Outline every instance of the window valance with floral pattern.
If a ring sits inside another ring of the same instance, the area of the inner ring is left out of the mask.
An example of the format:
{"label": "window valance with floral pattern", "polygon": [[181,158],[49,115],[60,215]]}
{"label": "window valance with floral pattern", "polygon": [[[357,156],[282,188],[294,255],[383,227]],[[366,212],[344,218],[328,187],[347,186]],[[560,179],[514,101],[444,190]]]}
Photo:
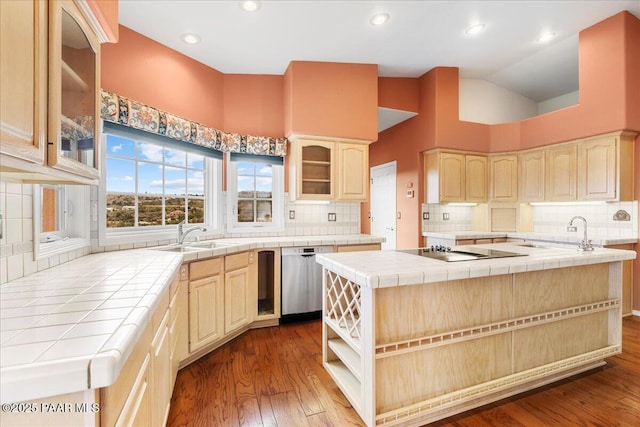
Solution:
{"label": "window valance with floral pattern", "polygon": [[115,94],[101,89],[101,106],[100,115],[104,120],[201,146],[210,149],[219,151],[285,157],[287,150],[287,138],[264,137],[229,133],[205,126]]}

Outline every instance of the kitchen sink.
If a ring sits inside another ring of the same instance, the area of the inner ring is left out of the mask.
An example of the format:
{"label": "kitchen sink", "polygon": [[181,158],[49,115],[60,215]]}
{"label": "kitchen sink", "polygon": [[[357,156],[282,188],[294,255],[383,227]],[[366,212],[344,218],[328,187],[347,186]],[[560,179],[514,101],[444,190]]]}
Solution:
{"label": "kitchen sink", "polygon": [[232,243],[225,243],[213,241],[209,242],[196,243],[193,247],[195,247],[201,249],[209,249],[222,248],[236,245]]}
{"label": "kitchen sink", "polygon": [[183,253],[190,252],[194,252],[205,249],[206,248],[202,248],[190,246],[172,246],[170,247],[163,247],[153,248],[153,249],[162,251],[173,252]]}

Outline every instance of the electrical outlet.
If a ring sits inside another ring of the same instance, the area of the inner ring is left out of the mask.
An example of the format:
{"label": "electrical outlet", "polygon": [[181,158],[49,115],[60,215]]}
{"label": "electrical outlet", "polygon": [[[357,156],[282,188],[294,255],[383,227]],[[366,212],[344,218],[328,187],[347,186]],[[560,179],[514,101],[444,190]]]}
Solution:
{"label": "electrical outlet", "polygon": [[449,220],[449,213],[443,213],[443,220]]}
{"label": "electrical outlet", "polygon": [[575,226],[568,226],[567,229],[568,232],[577,232],[577,227]]}
{"label": "electrical outlet", "polygon": [[423,220],[429,220],[429,212],[423,212],[423,215],[422,216]]}
{"label": "electrical outlet", "polygon": [[188,275],[187,266],[183,265],[180,269],[180,280],[186,280],[188,279]]}
{"label": "electrical outlet", "polygon": [[337,221],[336,220],[336,213],[328,213],[328,221],[333,222]]}
{"label": "electrical outlet", "polygon": [[289,210],[289,219],[293,220],[294,218],[295,220],[295,210]]}

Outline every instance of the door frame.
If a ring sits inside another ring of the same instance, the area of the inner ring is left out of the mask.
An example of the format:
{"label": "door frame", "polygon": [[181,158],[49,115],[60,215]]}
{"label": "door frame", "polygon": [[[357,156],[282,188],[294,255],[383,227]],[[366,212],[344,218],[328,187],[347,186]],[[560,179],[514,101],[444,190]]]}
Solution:
{"label": "door frame", "polygon": [[[372,220],[374,217],[373,204],[371,199],[373,196],[372,186],[373,188],[373,179],[380,176],[391,175],[394,177],[394,183],[397,182],[397,160],[392,161],[371,167],[370,168],[370,213],[370,229],[373,235],[373,224],[371,224]],[[393,248],[397,248],[397,218],[396,214],[397,204],[397,192],[395,184],[394,187],[394,192],[392,200],[393,202],[393,219],[394,237]]]}

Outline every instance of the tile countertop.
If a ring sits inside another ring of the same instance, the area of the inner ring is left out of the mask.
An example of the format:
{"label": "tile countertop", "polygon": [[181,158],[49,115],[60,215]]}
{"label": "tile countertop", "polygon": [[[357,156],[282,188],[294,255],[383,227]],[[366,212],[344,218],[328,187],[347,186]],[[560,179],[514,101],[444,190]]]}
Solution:
{"label": "tile countertop", "polygon": [[215,241],[226,243],[225,247],[184,253],[166,252],[150,248],[92,254],[4,284],[0,286],[0,403],[17,402],[108,386],[115,382],[121,369],[182,262],[264,247],[362,244],[382,242],[382,238],[366,235],[311,236],[223,239]]}
{"label": "tile countertop", "polygon": [[[476,231],[455,231],[451,232],[422,232],[422,236],[435,238],[456,240],[471,239],[494,238],[507,237],[507,238],[531,240],[546,242],[552,242],[562,244],[572,245],[582,240],[582,232],[579,231],[571,236],[564,234],[559,235],[547,233],[525,232],[498,232]],[[633,237],[589,236],[594,246],[603,246],[638,243],[638,237]]]}
{"label": "tile countertop", "polygon": [[326,268],[360,285],[372,288],[401,286],[480,277],[556,268],[635,259],[636,255],[635,251],[597,248],[592,252],[580,252],[574,249],[563,247],[525,247],[507,243],[472,245],[475,247],[496,249],[527,254],[527,256],[456,262],[447,262],[395,251],[377,251],[367,252],[365,257],[360,252],[346,253],[320,254],[316,256],[317,261]]}
{"label": "tile countertop", "polygon": [[[251,238],[224,238],[213,240],[226,246],[183,253],[184,257],[184,261],[190,261],[228,254],[243,251],[263,248],[284,247],[318,246],[329,245],[349,245],[383,243],[384,238],[368,235],[359,234],[355,235],[335,235],[301,236],[265,237]],[[192,244],[193,246],[206,245],[205,241]]]}

